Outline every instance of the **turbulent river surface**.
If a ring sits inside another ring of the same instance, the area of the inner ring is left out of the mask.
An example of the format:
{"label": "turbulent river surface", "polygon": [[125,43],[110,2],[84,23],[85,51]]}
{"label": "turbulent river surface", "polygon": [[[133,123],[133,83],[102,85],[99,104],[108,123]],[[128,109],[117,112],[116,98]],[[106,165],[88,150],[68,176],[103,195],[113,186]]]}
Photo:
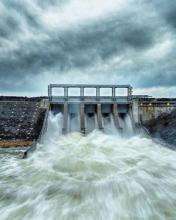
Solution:
{"label": "turbulent river surface", "polygon": [[43,140],[42,144],[38,144],[37,149],[30,157],[24,160],[11,156],[1,156],[0,175],[0,220],[108,220],[176,220],[176,153],[157,144],[141,135],[130,135],[122,137],[113,131],[111,135],[109,132],[105,133],[95,130],[86,136],[81,135],[79,132],[73,132],[65,136],[61,135],[61,129],[59,125],[61,121],[61,116],[55,116],[50,115],[49,119],[48,130]]}

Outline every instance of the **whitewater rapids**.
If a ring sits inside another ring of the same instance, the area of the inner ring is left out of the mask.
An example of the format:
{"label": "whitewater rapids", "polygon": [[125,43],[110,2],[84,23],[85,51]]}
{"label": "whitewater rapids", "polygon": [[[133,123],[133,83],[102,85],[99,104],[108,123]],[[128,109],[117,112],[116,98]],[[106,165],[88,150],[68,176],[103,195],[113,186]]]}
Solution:
{"label": "whitewater rapids", "polygon": [[142,136],[135,136],[121,137],[117,134],[106,134],[96,130],[84,137],[76,131],[65,136],[61,135],[61,127],[59,126],[61,119],[60,115],[54,116],[50,115],[48,129],[42,144],[38,144],[37,149],[29,158],[23,160],[10,156],[1,156],[0,175],[0,220],[176,220],[176,152],[167,149]]}

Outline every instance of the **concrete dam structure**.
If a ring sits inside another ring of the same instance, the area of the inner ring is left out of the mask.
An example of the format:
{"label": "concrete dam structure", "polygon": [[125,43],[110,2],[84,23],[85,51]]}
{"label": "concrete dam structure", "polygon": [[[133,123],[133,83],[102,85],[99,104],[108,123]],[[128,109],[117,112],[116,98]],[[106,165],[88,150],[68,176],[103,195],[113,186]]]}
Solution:
{"label": "concrete dam structure", "polygon": [[[102,130],[104,129],[104,120],[112,120],[114,125],[118,130],[122,131],[123,129],[122,122],[127,115],[129,116],[133,126],[137,125],[139,126],[143,124],[152,119],[156,118],[162,114],[171,112],[176,106],[176,99],[158,99],[145,95],[133,95],[132,93],[133,89],[131,85],[86,85],[52,84],[48,86],[48,98],[50,109],[53,114],[61,113],[63,116],[63,123],[62,127],[63,133],[67,133],[75,130],[84,133],[88,133],[96,128]],[[119,90],[123,90],[123,95],[119,95]],[[59,93],[56,92],[59,90]]]}
{"label": "concrete dam structure", "polygon": [[[64,85],[52,84],[48,86],[48,95],[50,106],[51,111],[55,114],[61,113],[63,116],[63,133],[67,133],[75,130],[84,133],[90,132],[96,128],[100,130],[104,130],[104,120],[112,120],[114,124],[117,129],[122,130],[119,118],[124,118],[128,113],[132,118],[132,87],[129,85]],[[119,89],[126,89],[126,95],[122,96],[117,96],[117,95]],[[60,96],[53,95],[53,90],[55,89],[60,90]],[[102,95],[102,91],[103,91],[105,95]],[[70,96],[70,90],[72,91]]]}

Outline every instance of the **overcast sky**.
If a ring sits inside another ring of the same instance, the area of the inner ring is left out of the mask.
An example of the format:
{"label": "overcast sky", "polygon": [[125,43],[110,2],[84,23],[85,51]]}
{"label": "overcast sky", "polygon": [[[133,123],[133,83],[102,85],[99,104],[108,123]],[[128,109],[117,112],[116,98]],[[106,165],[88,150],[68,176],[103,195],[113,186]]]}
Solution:
{"label": "overcast sky", "polygon": [[47,91],[47,85],[50,83],[92,83],[131,84],[134,88],[135,93],[149,94],[155,96],[176,96],[176,0],[167,1],[165,0],[110,0],[106,1],[98,0],[1,0],[0,5],[0,95],[46,95]]}

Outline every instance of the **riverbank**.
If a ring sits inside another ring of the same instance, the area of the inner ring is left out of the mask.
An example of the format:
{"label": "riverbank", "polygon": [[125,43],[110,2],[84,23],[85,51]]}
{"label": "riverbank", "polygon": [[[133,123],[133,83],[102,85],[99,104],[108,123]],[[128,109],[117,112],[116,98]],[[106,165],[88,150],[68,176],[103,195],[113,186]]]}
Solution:
{"label": "riverbank", "polygon": [[150,120],[143,124],[147,129],[152,138],[155,138],[164,142],[164,143],[169,145],[173,147],[172,148],[176,150],[176,110],[173,110],[172,112],[168,114],[166,113],[159,116],[158,118]]}
{"label": "riverbank", "polygon": [[47,109],[42,104],[41,98],[36,97],[32,98],[22,97],[0,97],[0,148],[10,148],[27,147],[32,146],[33,142],[37,141],[40,136]]}

